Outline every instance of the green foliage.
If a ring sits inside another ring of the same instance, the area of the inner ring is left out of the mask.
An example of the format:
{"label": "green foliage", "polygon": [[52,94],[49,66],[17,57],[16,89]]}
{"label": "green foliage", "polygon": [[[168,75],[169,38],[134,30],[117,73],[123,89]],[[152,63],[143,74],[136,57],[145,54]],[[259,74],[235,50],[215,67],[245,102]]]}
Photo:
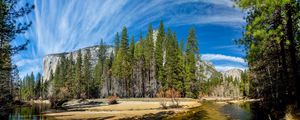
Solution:
{"label": "green foliage", "polygon": [[120,42],[119,33],[117,32],[115,36],[114,42],[114,46],[115,50],[114,51],[116,56],[120,47]]}
{"label": "green foliage", "polygon": [[186,45],[186,65],[185,69],[186,73],[185,84],[186,82],[185,87],[187,96],[195,98],[198,97],[199,89],[198,89],[200,86],[199,81],[196,80],[196,69],[197,71],[196,62],[197,61],[196,59],[199,54],[199,50],[196,37],[195,29],[193,27],[189,32]]}
{"label": "green foliage", "polygon": [[121,39],[121,43],[120,48],[117,53],[116,58],[113,63],[112,70],[113,68],[113,75],[118,79],[121,86],[125,91],[122,92],[124,92],[124,96],[127,96],[129,89],[127,87],[129,83],[128,79],[130,76],[131,71],[128,71],[129,68],[130,70],[130,63],[128,53],[128,41],[127,28],[125,27],[123,27]]}
{"label": "green foliage", "polygon": [[34,76],[33,71],[30,75],[26,75],[20,83],[19,90],[20,94],[19,92],[20,99],[25,100],[38,99],[42,99],[46,97],[43,97],[47,92],[43,90],[47,87],[47,83],[43,83],[42,81],[42,77],[40,73],[38,73],[36,77]]}
{"label": "green foliage", "polygon": [[89,49],[87,49],[85,55],[84,54],[83,67],[83,72],[82,70],[83,76],[83,83],[82,81],[83,85],[82,83],[83,88],[82,92],[86,94],[84,95],[88,98],[90,98],[91,94],[90,93],[92,92],[91,85],[94,84],[92,80],[93,80],[92,77],[92,66],[90,60],[91,62],[91,54]]}
{"label": "green foliage", "polygon": [[75,85],[74,85],[76,89],[75,88],[75,92],[76,98],[80,98],[81,97],[80,93],[81,94],[83,88],[81,87],[80,87],[83,83],[82,67],[82,56],[81,49],[77,54],[77,56],[75,66]]}
{"label": "green foliage", "polygon": [[98,57],[98,61],[93,72],[94,72],[93,77],[93,82],[91,83],[91,87],[90,92],[92,93],[92,97],[98,97],[102,88],[102,87],[104,80],[104,76],[105,70],[104,70],[106,62],[107,57],[106,56],[107,50],[107,46],[105,45],[104,44],[102,39],[99,46]]}
{"label": "green foliage", "polygon": [[166,37],[165,39],[165,34],[163,22],[161,20],[159,27],[156,40],[155,49],[155,73],[156,71],[155,75],[156,79],[162,83],[162,86],[163,88],[166,87],[164,82],[163,81],[165,78],[164,72],[163,59],[165,47],[164,45],[165,41]]}
{"label": "green foliage", "polygon": [[[250,83],[251,96],[265,99],[264,100],[264,109],[270,110],[272,119],[280,119],[280,115],[273,111],[285,111],[285,106],[292,104],[296,104],[300,105],[300,90],[298,86],[300,85],[299,78],[299,61],[300,59],[298,55],[299,51],[299,25],[298,27],[299,19],[299,2],[295,0],[266,0],[262,1],[256,0],[237,0],[237,5],[243,9],[248,10],[247,23],[243,38],[238,41],[238,43],[244,46],[247,53],[246,59],[247,58],[250,70],[249,73],[251,74],[249,78],[246,78],[243,84],[248,84],[248,80]],[[243,90],[247,92],[248,87]]]}
{"label": "green foliage", "polygon": [[[66,71],[65,78],[66,76],[65,86],[70,93],[71,96],[74,96],[76,93],[76,84],[74,83],[76,75],[75,74],[75,63],[73,59],[73,53],[70,53],[70,55],[68,59],[66,61],[67,66],[66,69],[67,73]],[[49,81],[51,81],[50,79]]]}
{"label": "green foliage", "polygon": [[150,69],[153,64],[154,52],[154,46],[153,33],[153,29],[151,23],[150,25],[149,23],[148,30],[144,46],[145,48],[145,65],[147,66],[145,66],[148,71],[150,72]]}
{"label": "green foliage", "polygon": [[12,80],[12,78],[16,76],[13,75],[13,70],[17,68],[12,63],[12,56],[20,51],[25,49],[27,44],[28,44],[28,40],[27,42],[18,46],[14,46],[11,44],[13,40],[21,40],[19,39],[15,39],[16,36],[23,33],[29,28],[30,24],[31,23],[27,23],[19,22],[18,19],[19,19],[30,13],[34,6],[32,6],[28,4],[24,6],[20,4],[17,0],[1,0],[0,3],[0,31],[1,29],[0,36],[0,104],[1,104],[0,108],[0,112],[5,109],[9,108],[13,100],[13,87],[12,83],[17,82]]}

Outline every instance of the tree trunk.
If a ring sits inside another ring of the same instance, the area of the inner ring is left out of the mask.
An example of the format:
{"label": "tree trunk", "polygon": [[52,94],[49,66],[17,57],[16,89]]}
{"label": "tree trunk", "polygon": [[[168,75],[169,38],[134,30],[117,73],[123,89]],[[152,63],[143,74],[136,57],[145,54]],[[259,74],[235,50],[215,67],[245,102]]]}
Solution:
{"label": "tree trunk", "polygon": [[[287,12],[286,14],[287,20],[286,29],[287,34],[287,38],[290,42],[289,48],[291,61],[292,73],[292,80],[291,85],[295,85],[292,87],[296,88],[296,95],[292,95],[295,96],[296,96],[296,103],[299,109],[300,105],[300,92],[299,94],[300,88],[300,83],[298,77],[299,79],[298,71],[297,67],[298,67],[296,56],[296,45],[294,37],[293,23],[292,16],[292,11],[293,7],[289,4],[287,4],[286,7]],[[294,88],[293,91],[295,91]],[[290,94],[292,94],[291,92]]]}

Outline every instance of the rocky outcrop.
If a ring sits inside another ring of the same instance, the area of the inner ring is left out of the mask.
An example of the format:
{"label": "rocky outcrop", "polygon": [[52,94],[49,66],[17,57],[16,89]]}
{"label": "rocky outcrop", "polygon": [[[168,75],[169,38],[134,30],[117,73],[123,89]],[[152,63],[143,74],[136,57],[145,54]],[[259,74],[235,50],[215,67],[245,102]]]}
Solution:
{"label": "rocky outcrop", "polygon": [[199,74],[201,73],[205,76],[202,78],[197,78],[203,80],[207,80],[212,77],[213,73],[217,73],[218,72],[215,68],[211,62],[207,61],[199,60],[201,61],[198,61],[196,65],[198,66],[198,72],[200,72]]}
{"label": "rocky outcrop", "polygon": [[241,79],[241,74],[243,71],[244,70],[236,69],[231,69],[229,70],[228,70],[224,72],[222,72],[223,76],[226,77],[234,77],[232,78],[240,81]]}

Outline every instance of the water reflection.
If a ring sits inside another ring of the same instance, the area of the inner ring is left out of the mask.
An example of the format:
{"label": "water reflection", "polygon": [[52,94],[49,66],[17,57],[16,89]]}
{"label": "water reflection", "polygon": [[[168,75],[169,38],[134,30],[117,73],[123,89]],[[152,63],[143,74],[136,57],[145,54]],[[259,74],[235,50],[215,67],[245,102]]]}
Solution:
{"label": "water reflection", "polygon": [[15,119],[20,120],[47,120],[47,118],[43,115],[41,113],[49,109],[50,107],[50,105],[48,104],[33,104],[29,106],[23,106],[15,107],[12,111],[11,109],[9,116],[8,114],[7,119],[12,120],[17,120]]}
{"label": "water reflection", "polygon": [[260,107],[259,102],[244,102],[246,103],[236,104],[227,104],[221,107],[220,110],[220,111],[228,116],[232,119],[245,120],[263,120],[268,119],[266,114],[265,113]]}

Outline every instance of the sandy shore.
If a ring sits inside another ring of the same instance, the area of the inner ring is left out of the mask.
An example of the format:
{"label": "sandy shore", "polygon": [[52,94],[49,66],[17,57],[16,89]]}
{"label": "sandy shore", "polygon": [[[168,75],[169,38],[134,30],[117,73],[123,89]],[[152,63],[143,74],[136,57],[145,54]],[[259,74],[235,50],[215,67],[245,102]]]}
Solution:
{"label": "sandy shore", "polygon": [[50,101],[48,100],[29,100],[27,101],[23,101],[30,104],[32,103],[39,104],[50,104]]}
{"label": "sandy shore", "polygon": [[[171,104],[170,99],[160,98],[133,98],[131,99],[121,99],[119,100],[119,104],[111,105],[102,105],[90,107],[84,107],[76,110],[79,110],[77,111],[69,111],[54,113],[47,113],[44,115],[52,117],[56,119],[116,119],[127,118],[131,117],[142,116],[146,114],[158,114],[156,113],[171,111],[175,113],[187,111],[189,108],[196,107],[202,105],[195,99],[185,99],[187,98],[180,99],[180,105],[182,106],[181,108],[163,109],[162,109],[159,101],[165,100],[170,102],[166,103],[169,105]],[[97,99],[99,100],[94,100],[97,101],[101,101],[101,99]]]}

